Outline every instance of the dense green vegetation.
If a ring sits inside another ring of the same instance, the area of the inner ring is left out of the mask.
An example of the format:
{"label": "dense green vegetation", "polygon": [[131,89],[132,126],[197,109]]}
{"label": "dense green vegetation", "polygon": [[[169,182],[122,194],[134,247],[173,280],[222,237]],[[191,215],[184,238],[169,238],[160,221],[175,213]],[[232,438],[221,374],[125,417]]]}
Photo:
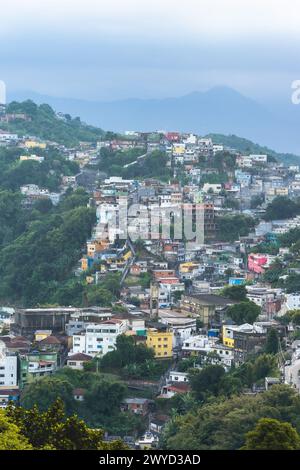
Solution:
{"label": "dense green vegetation", "polygon": [[[21,397],[21,404],[26,410],[31,410],[36,406],[39,412],[46,412],[60,398],[66,411],[67,416],[72,416],[74,413],[88,425],[94,428],[102,428],[115,435],[126,435],[134,433],[139,430],[143,429],[143,420],[131,413],[120,411],[121,401],[128,395],[128,389],[117,377],[107,374],[99,374],[91,372],[73,370],[68,368],[64,368],[59,371],[53,376],[35,380],[26,386]],[[79,388],[85,391],[84,401],[76,401],[73,397],[73,389]]]}
{"label": "dense green vegetation", "polygon": [[242,448],[242,450],[300,450],[300,436],[294,427],[290,423],[282,422],[276,419],[268,418],[261,418],[257,423],[254,429],[246,434],[246,440],[245,444]]}
{"label": "dense green vegetation", "polygon": [[240,325],[244,323],[248,323],[253,324],[258,317],[261,312],[260,307],[253,302],[246,300],[248,301],[243,301],[235,305],[230,306],[226,311],[226,315],[233,320],[236,324]]}
{"label": "dense green vegetation", "polygon": [[239,449],[247,443],[247,433],[253,430],[261,418],[271,418],[290,423],[299,433],[300,427],[300,398],[298,392],[286,385],[274,385],[270,390],[264,393],[255,395],[234,395],[229,398],[217,397],[200,406],[193,407],[191,411],[182,415],[175,415],[167,425],[162,442],[163,447],[167,449],[188,450],[230,450]]}
{"label": "dense green vegetation", "polygon": [[[72,270],[80,258],[82,246],[90,235],[92,227],[95,222],[96,218],[94,209],[87,208],[88,195],[83,191],[79,190],[65,197],[58,206],[51,208],[47,213],[34,209],[25,218],[27,223],[23,225],[24,231],[19,234],[21,230],[17,225],[15,228],[12,220],[11,234],[12,240],[5,244],[0,251],[0,299],[3,301],[20,303],[24,305],[35,305],[39,303],[48,303],[52,301],[57,290],[62,287],[62,283],[68,279]],[[14,239],[13,235],[18,235]]]}
{"label": "dense green vegetation", "polygon": [[[137,158],[145,154],[145,148],[137,148],[124,151],[114,151],[107,148],[102,148],[100,154],[101,159],[99,165],[99,169],[111,176],[121,176],[124,178],[133,178],[137,179],[142,177],[147,178],[157,177],[162,180],[170,179],[171,175],[171,170],[167,167],[168,157],[164,152],[159,151],[155,151],[149,154],[139,162]],[[138,162],[131,165],[129,164],[134,162]]]}
{"label": "dense green vegetation", "polygon": [[57,150],[50,148],[47,150],[38,150],[34,153],[44,157],[44,161],[40,163],[32,160],[24,161],[19,160],[20,155],[26,155],[31,153],[15,147],[10,148],[0,148],[0,187],[7,190],[18,191],[20,186],[28,184],[36,184],[42,188],[46,188],[52,191],[56,191],[61,183],[61,179],[62,175],[74,175],[78,173],[79,169],[77,164],[68,160],[61,156]]}
{"label": "dense green vegetation", "polygon": [[5,410],[0,410],[0,421],[1,425],[0,442],[0,450],[31,450],[35,449],[40,450],[106,450],[127,449],[122,441],[118,440],[107,443],[103,441],[104,433],[102,430],[90,429],[76,414],[70,415],[66,414],[62,400],[58,399],[46,410],[41,412],[35,404],[30,410],[21,407],[10,406]]}
{"label": "dense green vegetation", "polygon": [[68,146],[78,145],[80,141],[91,142],[95,142],[101,138],[104,134],[102,130],[81,122],[79,117],[72,119],[70,115],[65,115],[63,119],[59,119],[52,108],[48,104],[36,105],[32,100],[28,100],[21,103],[15,102],[10,103],[7,108],[7,113],[24,113],[32,119],[29,121],[17,120],[7,123],[1,123],[1,128],[22,135],[34,135],[40,138],[48,140]]}
{"label": "dense green vegetation", "polygon": [[247,236],[251,230],[253,230],[257,222],[252,217],[239,214],[235,215],[229,215],[221,216],[217,218],[217,225],[218,229],[217,236],[220,241],[225,241],[232,242],[238,240],[240,236]]}
{"label": "dense green vegetation", "polygon": [[277,196],[267,207],[266,212],[264,216],[265,220],[270,221],[270,220],[283,219],[293,218],[300,213],[300,206],[299,201],[294,201],[284,196]]}
{"label": "dense green vegetation", "polygon": [[285,163],[293,164],[299,164],[299,156],[292,154],[284,154],[278,153],[266,147],[256,144],[251,141],[244,138],[239,137],[235,135],[209,134],[208,137],[212,138],[213,142],[217,144],[222,144],[230,148],[235,149],[239,151],[244,154],[265,154],[272,158]]}
{"label": "dense green vegetation", "polygon": [[247,290],[245,286],[243,285],[235,285],[233,286],[227,286],[221,291],[222,295],[236,301],[242,302],[243,301],[247,301]]}
{"label": "dense green vegetation", "polygon": [[104,372],[113,372],[119,374],[124,378],[139,379],[159,379],[161,375],[165,372],[169,365],[169,361],[158,361],[154,359],[154,354],[153,350],[148,348],[143,344],[135,344],[133,337],[122,336],[117,337],[117,344],[115,350],[106,354],[100,361],[100,370]]}

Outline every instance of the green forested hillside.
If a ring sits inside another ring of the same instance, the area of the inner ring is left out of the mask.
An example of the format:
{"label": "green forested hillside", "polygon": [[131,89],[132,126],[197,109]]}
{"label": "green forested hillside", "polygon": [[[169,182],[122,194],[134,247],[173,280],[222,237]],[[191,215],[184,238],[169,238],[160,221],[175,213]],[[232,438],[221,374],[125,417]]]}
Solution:
{"label": "green forested hillside", "polygon": [[[39,208],[34,208],[29,214],[19,209],[21,221],[15,223],[12,218],[8,224],[12,238],[8,242],[2,234],[3,243],[0,252],[0,298],[1,302],[15,303],[27,305],[34,305],[51,301],[60,284],[70,277],[71,272],[81,255],[81,249],[91,232],[92,227],[96,219],[94,209],[87,208],[87,195],[82,191],[74,195],[70,195],[57,207],[52,207],[45,213]],[[5,218],[5,204],[1,204],[0,209],[0,217]],[[1,198],[5,201],[8,194],[4,193]],[[72,202],[73,198],[75,202],[72,208]]]}
{"label": "green forested hillside", "polygon": [[214,134],[210,134],[206,137],[212,138],[213,142],[217,144],[222,144],[226,146],[237,150],[243,153],[248,154],[266,154],[274,158],[279,161],[290,164],[300,164],[300,157],[296,155],[288,153],[279,153],[267,147],[254,143],[250,140],[233,135]]}
{"label": "green forested hillside", "polygon": [[79,168],[77,164],[68,160],[61,156],[57,150],[51,149],[44,151],[39,150],[39,155],[44,157],[44,161],[40,163],[32,160],[20,161],[19,156],[27,152],[19,148],[14,147],[10,148],[0,148],[0,188],[14,191],[18,191],[20,186],[28,184],[35,184],[43,188],[47,188],[51,191],[56,191],[61,183],[61,179],[62,175],[74,175],[79,172]]}
{"label": "green forested hillside", "polygon": [[12,121],[8,123],[1,123],[0,128],[23,135],[32,135],[44,139],[53,141],[68,146],[73,146],[77,144],[81,141],[92,142],[99,140],[104,133],[101,129],[82,123],[78,117],[72,119],[70,115],[65,115],[65,119],[59,119],[52,108],[48,104],[36,105],[32,100],[28,100],[21,103],[15,102],[10,103],[7,108],[7,113],[24,113],[32,119],[30,121],[18,120]]}

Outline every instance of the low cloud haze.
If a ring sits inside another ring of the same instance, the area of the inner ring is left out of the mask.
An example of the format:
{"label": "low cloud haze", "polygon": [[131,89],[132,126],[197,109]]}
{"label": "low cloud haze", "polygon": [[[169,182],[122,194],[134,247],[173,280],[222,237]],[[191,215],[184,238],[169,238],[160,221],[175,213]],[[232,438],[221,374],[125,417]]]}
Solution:
{"label": "low cloud haze", "polygon": [[119,0],[74,2],[67,0],[25,1],[13,0],[1,6],[0,55],[0,78],[6,81],[9,90],[30,90],[55,96],[75,97],[91,100],[109,100],[133,97],[146,98],[159,98],[181,95],[196,90],[205,90],[217,85],[227,85],[262,102],[287,102],[290,97],[290,83],[300,77],[300,72],[298,64],[300,37],[298,25],[300,5],[292,0],[241,1],[237,0],[187,0],[180,6],[169,0],[163,2],[130,0],[125,2]]}

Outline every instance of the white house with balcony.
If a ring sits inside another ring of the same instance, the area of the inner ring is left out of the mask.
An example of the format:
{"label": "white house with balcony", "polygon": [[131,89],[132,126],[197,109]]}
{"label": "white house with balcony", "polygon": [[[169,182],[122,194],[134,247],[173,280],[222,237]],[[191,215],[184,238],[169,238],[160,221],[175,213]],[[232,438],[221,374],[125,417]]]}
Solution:
{"label": "white house with balcony", "polygon": [[73,343],[72,354],[83,353],[93,357],[98,356],[103,356],[109,352],[115,350],[117,337],[125,332],[128,328],[128,321],[120,319],[112,319],[99,323],[91,323],[87,324],[84,331],[73,335]]}

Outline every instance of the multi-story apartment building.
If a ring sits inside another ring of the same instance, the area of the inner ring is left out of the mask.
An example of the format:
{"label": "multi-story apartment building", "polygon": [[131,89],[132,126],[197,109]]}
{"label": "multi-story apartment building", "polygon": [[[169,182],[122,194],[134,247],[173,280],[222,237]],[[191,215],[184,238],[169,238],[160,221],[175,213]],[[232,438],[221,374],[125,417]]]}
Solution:
{"label": "multi-story apartment building", "polygon": [[99,323],[93,323],[87,324],[85,330],[80,333],[73,335],[73,349],[72,353],[84,353],[93,356],[102,356],[115,349],[117,337],[125,332],[128,326],[127,321],[119,319],[112,319]]}
{"label": "multi-story apartment building", "polygon": [[155,358],[168,358],[172,357],[173,353],[173,332],[168,331],[164,330],[159,330],[155,328],[149,328],[147,332],[147,339],[146,343],[148,348],[152,348],[154,350]]}
{"label": "multi-story apartment building", "polygon": [[0,341],[0,388],[8,387],[6,388],[17,387],[17,356],[15,353],[11,353],[7,351],[6,347],[4,342]]}

